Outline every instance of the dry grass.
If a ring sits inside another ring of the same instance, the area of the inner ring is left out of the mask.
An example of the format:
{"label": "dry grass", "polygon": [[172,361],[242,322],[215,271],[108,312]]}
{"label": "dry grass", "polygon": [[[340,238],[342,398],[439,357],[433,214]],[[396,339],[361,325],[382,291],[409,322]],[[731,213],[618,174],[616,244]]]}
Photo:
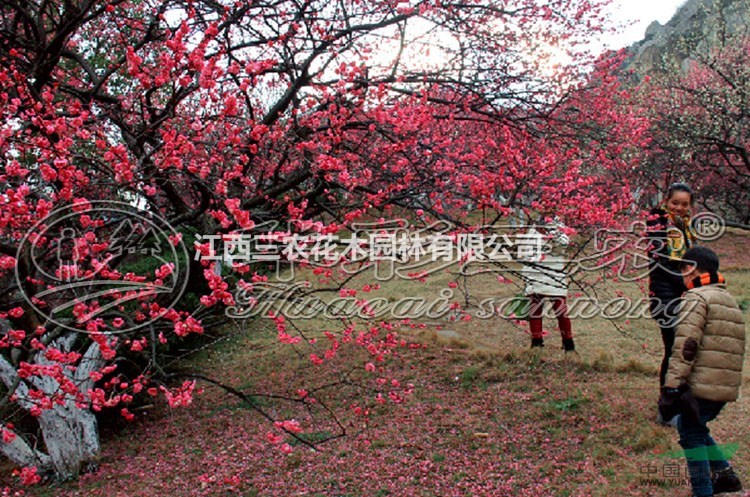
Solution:
{"label": "dry grass", "polygon": [[[134,426],[131,436],[106,441],[102,474],[74,484],[28,491],[28,495],[153,495],[179,492],[188,495],[437,495],[495,495],[604,496],[621,495],[654,496],[689,496],[689,486],[653,487],[643,481],[645,469],[667,470],[683,462],[658,456],[678,448],[676,431],[655,424],[661,344],[657,328],[650,318],[610,321],[598,317],[573,321],[576,343],[583,360],[581,364],[565,363],[555,322],[546,323],[551,329],[544,351],[528,351],[529,337],[524,324],[496,316],[486,319],[456,320],[416,320],[400,324],[400,334],[428,345],[424,350],[404,352],[392,365],[396,376],[416,384],[416,391],[406,404],[374,409],[367,430],[358,436],[329,443],[324,453],[314,454],[299,450],[287,457],[261,441],[268,428],[257,415],[210,387],[191,410],[169,412],[160,407],[151,418]],[[275,331],[270,320],[258,319],[240,324],[242,330],[220,347],[196,356],[195,365],[240,388],[289,392],[294,386],[324,380],[320,369],[308,366],[306,345],[298,351],[275,345]],[[750,483],[750,389],[750,363],[745,372],[745,393],[739,402],[728,406],[711,428],[718,442],[741,444],[731,462]],[[422,283],[397,279],[381,282],[381,289],[366,295],[394,302],[405,297],[432,298],[456,276],[442,270]],[[739,234],[733,234],[726,245],[717,244],[718,252],[733,263],[725,271],[730,289],[740,302],[750,302],[750,262],[737,252]],[[241,476],[237,490],[194,482],[200,467],[220,454],[238,458],[236,473]],[[470,279],[467,284],[471,303],[498,296],[512,296],[518,289],[497,282],[494,274]],[[135,474],[130,466],[137,454],[166,454],[178,450],[177,462],[164,463],[135,482],[120,476]],[[600,298],[622,295],[638,298],[644,294],[637,282],[609,282],[599,287]],[[308,339],[321,337],[324,330],[336,328],[340,323],[318,318],[295,323]],[[325,398],[332,404],[345,405],[351,392],[338,391]],[[347,286],[359,289],[372,278],[362,274]],[[284,407],[266,406],[280,416]],[[360,361],[360,355],[341,358]],[[744,314],[750,322],[750,308]]]}

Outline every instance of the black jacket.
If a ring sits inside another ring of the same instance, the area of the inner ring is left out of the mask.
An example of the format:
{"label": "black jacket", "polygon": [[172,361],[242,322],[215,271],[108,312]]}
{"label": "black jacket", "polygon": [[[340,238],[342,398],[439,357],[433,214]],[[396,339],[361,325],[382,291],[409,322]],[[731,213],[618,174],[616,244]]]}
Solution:
{"label": "black jacket", "polygon": [[666,211],[660,208],[651,209],[647,223],[647,235],[650,241],[648,253],[649,259],[649,287],[652,316],[656,318],[661,317],[665,310],[676,313],[675,307],[683,293],[687,290],[680,273],[680,261],[677,257],[692,245],[691,237],[686,232],[689,227],[678,228],[670,220]]}

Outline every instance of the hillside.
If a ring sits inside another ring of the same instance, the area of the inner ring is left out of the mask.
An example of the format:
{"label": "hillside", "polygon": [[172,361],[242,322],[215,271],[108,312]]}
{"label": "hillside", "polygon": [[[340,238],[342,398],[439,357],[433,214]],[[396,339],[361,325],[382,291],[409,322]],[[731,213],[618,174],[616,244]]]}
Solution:
{"label": "hillside", "polygon": [[643,75],[669,66],[675,63],[680,64],[698,52],[705,52],[708,48],[722,42],[726,37],[743,33],[750,33],[750,0],[687,0],[664,26],[656,20],[650,24],[642,40],[631,45],[628,49],[632,55],[629,68],[635,69],[637,74]]}

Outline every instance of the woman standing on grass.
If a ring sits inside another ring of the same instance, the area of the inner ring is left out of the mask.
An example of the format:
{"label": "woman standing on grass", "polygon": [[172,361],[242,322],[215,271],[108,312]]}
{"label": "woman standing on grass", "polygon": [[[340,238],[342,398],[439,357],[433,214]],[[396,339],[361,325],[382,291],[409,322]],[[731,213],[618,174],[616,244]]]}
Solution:
{"label": "woman standing on grass", "polygon": [[531,348],[544,347],[543,330],[543,309],[545,301],[550,301],[556,316],[562,339],[562,344],[568,358],[578,361],[578,354],[575,350],[571,324],[567,311],[568,277],[566,271],[567,260],[565,254],[570,241],[564,230],[565,226],[556,218],[550,226],[533,226],[525,236],[527,242],[533,243],[537,249],[523,264],[521,275],[526,283],[524,294],[529,298],[529,320],[532,339]]}
{"label": "woman standing on grass", "polygon": [[691,208],[694,202],[693,190],[686,183],[674,183],[669,188],[665,198],[661,205],[651,210],[647,222],[647,236],[650,242],[647,251],[649,259],[649,291],[651,315],[656,321],[660,329],[664,348],[664,354],[660,370],[660,387],[664,385],[668,364],[675,338],[675,332],[678,307],[682,295],[686,290],[680,271],[680,262],[684,253],[694,245],[694,235],[690,222]]}

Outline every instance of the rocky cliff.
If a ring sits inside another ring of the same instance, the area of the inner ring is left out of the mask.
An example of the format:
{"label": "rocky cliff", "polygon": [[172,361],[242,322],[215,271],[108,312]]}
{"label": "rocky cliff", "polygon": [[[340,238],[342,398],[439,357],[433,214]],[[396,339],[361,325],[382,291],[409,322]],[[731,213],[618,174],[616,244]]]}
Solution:
{"label": "rocky cliff", "polygon": [[663,25],[656,20],[647,28],[644,39],[628,47],[632,57],[628,66],[641,75],[660,70],[675,64],[680,65],[687,59],[699,53],[704,53],[710,48],[736,35],[746,34],[750,35],[750,0],[688,0],[678,10],[671,20]]}

